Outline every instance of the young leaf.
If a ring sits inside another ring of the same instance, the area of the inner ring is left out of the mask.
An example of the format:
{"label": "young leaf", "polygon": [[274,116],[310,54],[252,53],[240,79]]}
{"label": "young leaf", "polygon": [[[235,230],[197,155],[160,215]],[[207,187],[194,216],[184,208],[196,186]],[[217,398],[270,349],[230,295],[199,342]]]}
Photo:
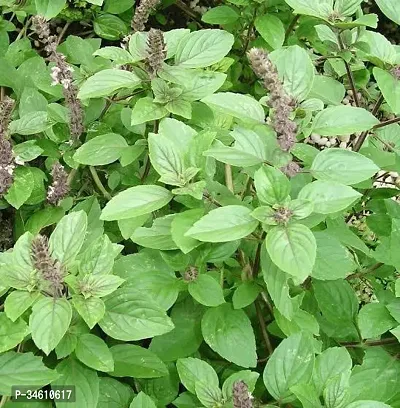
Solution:
{"label": "young leaf", "polygon": [[156,404],[154,402],[151,398],[141,391],[133,400],[129,407],[130,408],[156,408]]}
{"label": "young leaf", "polygon": [[87,228],[87,214],[83,211],[76,211],[64,216],[50,236],[49,243],[50,250],[55,258],[65,265],[69,265],[74,261],[82,246],[84,241]]}
{"label": "young leaf", "polygon": [[209,385],[218,387],[219,381],[217,374],[213,368],[206,362],[202,360],[196,358],[188,357],[190,358],[179,359],[176,364],[176,365],[180,379],[185,388],[192,393],[195,393],[195,386],[197,382],[201,382]]}
{"label": "young leaf", "polygon": [[108,221],[126,219],[139,216],[150,213],[157,210],[167,204],[172,198],[172,194],[167,189],[154,185],[139,185],[127,189],[120,193],[109,201],[103,210],[100,219]]}
{"label": "young leaf", "polygon": [[287,177],[279,170],[271,166],[264,165],[254,173],[254,182],[257,193],[257,195],[261,202],[270,205],[281,203],[289,196],[291,186]]}
{"label": "young leaf", "polygon": [[228,6],[217,6],[210,9],[204,13],[202,17],[202,21],[208,24],[221,25],[227,24],[231,24],[238,20],[240,16],[234,9]]}
{"label": "young leaf", "polygon": [[91,329],[104,317],[105,311],[105,305],[103,300],[95,297],[85,298],[82,296],[73,296],[71,300],[73,306],[89,327]]}
{"label": "young leaf", "polygon": [[201,242],[195,239],[185,235],[188,230],[192,227],[194,223],[198,221],[202,217],[204,213],[203,209],[193,209],[177,214],[172,221],[171,226],[171,232],[172,238],[176,244],[183,253],[188,253],[201,244]]}
{"label": "young leaf", "polygon": [[214,278],[209,275],[201,274],[197,278],[194,282],[189,282],[188,286],[188,290],[191,296],[197,301],[202,304],[206,306],[213,307],[217,306],[225,302],[222,288],[218,282]]}
{"label": "young leaf", "polygon": [[204,339],[211,348],[225,359],[241,367],[255,367],[257,359],[254,333],[249,319],[243,310],[234,310],[230,304],[226,303],[207,311],[203,317],[201,325]]}
{"label": "young leaf", "polygon": [[251,211],[246,207],[238,205],[229,205],[227,206],[218,208],[211,211],[194,224],[185,235],[204,242],[227,242],[242,238],[252,233],[257,226],[258,222],[251,217]]}
{"label": "young leaf", "polygon": [[303,282],[311,273],[314,266],[316,255],[316,243],[315,238],[309,228],[301,224],[290,224],[285,227],[274,227],[268,232],[266,240],[266,245],[268,253],[274,263],[285,272],[296,277]]}

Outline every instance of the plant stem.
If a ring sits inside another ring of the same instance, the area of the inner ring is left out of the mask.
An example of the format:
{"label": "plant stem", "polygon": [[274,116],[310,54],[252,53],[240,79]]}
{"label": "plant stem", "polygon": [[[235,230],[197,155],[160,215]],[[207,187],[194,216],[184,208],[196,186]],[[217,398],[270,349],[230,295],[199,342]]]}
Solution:
{"label": "plant stem", "polygon": [[67,22],[64,26],[58,37],[57,42],[58,45],[60,43],[62,39],[69,27],[71,23],[69,22]]}
{"label": "plant stem", "polygon": [[379,262],[370,267],[362,270],[362,271],[352,274],[346,277],[346,280],[350,280],[359,278],[373,272],[385,264]]}
{"label": "plant stem", "polygon": [[[353,74],[351,70],[350,66],[347,61],[342,58],[344,62],[347,74],[353,94],[353,96],[356,107],[359,107],[360,105],[358,97],[356,88]],[[339,32],[338,37],[338,41],[340,50],[343,51],[345,50],[344,44],[341,37]]]}
{"label": "plant stem", "polygon": [[389,338],[385,338],[380,340],[374,340],[362,342],[341,342],[340,344],[348,348],[363,347],[365,346],[370,347],[387,345],[398,344],[398,339],[393,337]]}
{"label": "plant stem", "polygon": [[[141,177],[141,181],[143,185],[143,183],[147,177],[149,173],[151,167],[151,163],[149,155],[147,155],[147,157],[144,171]],[[153,126],[153,133],[157,133],[158,131],[159,120],[155,120]]]}
{"label": "plant stem", "polygon": [[9,396],[3,395],[0,402],[0,408],[4,406],[8,401],[9,400]]}
{"label": "plant stem", "polygon": [[72,169],[68,176],[67,183],[70,187],[74,179],[77,172],[77,169]]}
{"label": "plant stem", "polygon": [[17,36],[15,41],[17,41],[22,38],[23,34],[24,35],[28,28],[31,22],[32,18],[31,16],[26,22],[26,23],[19,33],[18,36]]}
{"label": "plant stem", "polygon": [[247,51],[250,41],[251,32],[253,31],[254,26],[258,8],[256,7],[254,11],[252,19],[248,26],[247,33],[244,45],[243,46],[243,50],[242,55],[245,55]]}
{"label": "plant stem", "polygon": [[287,41],[287,40],[292,32],[300,17],[300,15],[298,14],[296,15],[295,15],[291,22],[286,30],[285,34],[284,45]]}
{"label": "plant stem", "polygon": [[199,25],[201,27],[203,27],[201,17],[189,7],[181,0],[176,0],[175,5],[186,14],[190,17],[194,19]]}
{"label": "plant stem", "polygon": [[268,352],[268,355],[272,355],[273,351],[273,347],[272,347],[266,327],[264,319],[262,314],[262,310],[260,304],[258,300],[256,300],[255,303],[256,311],[260,326],[263,338],[264,341]]}
{"label": "plant stem", "polygon": [[108,200],[111,200],[112,198],[112,197],[105,188],[102,183],[95,168],[96,167],[89,166],[89,169],[93,178],[94,181],[97,187],[102,193],[104,197]]}
{"label": "plant stem", "polygon": [[252,270],[252,278],[255,279],[257,278],[259,272],[261,259],[261,252],[262,246],[264,242],[266,236],[266,232],[264,231],[261,237],[261,241],[259,243],[257,247],[255,258]]}
{"label": "plant stem", "polygon": [[396,117],[396,118],[383,122],[380,123],[374,126],[373,129],[377,129],[393,124],[400,122],[400,117]]}
{"label": "plant stem", "polygon": [[232,169],[230,165],[229,164],[225,164],[225,180],[227,188],[233,193],[234,193],[234,189],[232,173]]}

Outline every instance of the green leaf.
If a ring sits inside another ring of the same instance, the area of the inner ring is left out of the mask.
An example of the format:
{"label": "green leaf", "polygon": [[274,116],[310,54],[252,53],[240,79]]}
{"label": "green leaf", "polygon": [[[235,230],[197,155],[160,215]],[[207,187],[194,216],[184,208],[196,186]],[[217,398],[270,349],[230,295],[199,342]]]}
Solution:
{"label": "green leaf", "polygon": [[352,323],[357,315],[358,309],[358,300],[352,288],[348,282],[341,279],[333,281],[319,281],[315,279],[313,281],[314,294],[323,316],[328,320],[341,326],[345,326],[349,323]]}
{"label": "green leaf", "polygon": [[323,1],[315,0],[310,1],[308,0],[285,0],[286,3],[294,9],[294,14],[303,14],[320,18],[327,19],[329,14],[334,10],[332,6],[333,2],[329,0],[321,0]]}
{"label": "green leaf", "polygon": [[169,174],[173,174],[177,179],[179,183],[176,185],[181,185],[180,181],[183,177],[183,173],[185,168],[184,158],[180,151],[175,146],[174,142],[161,134],[150,134],[148,138],[150,159],[152,165],[159,175],[162,176]]}
{"label": "green leaf", "polygon": [[274,15],[270,14],[263,14],[265,15],[258,16],[255,21],[255,26],[256,30],[260,33],[261,37],[274,49],[282,47],[285,37],[285,30],[284,26],[282,22],[279,18]]}
{"label": "green leaf", "polygon": [[121,288],[114,292],[105,300],[106,308],[106,313],[103,319],[98,323],[104,332],[113,338],[125,341],[134,341],[156,336],[169,332],[174,328],[172,321],[160,307],[149,297],[145,294],[131,288]]}
{"label": "green leaf", "polygon": [[300,198],[310,200],[314,205],[314,212],[322,214],[329,214],[344,210],[345,209],[361,197],[361,194],[352,188],[336,182],[328,181],[322,181],[318,180],[306,185],[300,192],[298,196]]}
{"label": "green leaf", "polygon": [[282,270],[296,277],[302,281],[311,274],[315,262],[316,254],[316,243],[315,238],[309,228],[301,224],[290,224],[285,227],[274,227],[268,232],[266,240],[266,245],[268,253],[274,263]]}
{"label": "green leaf", "polygon": [[128,145],[124,138],[120,134],[109,133],[94,138],[83,144],[76,152],[73,157],[75,161],[81,164],[96,166],[109,164],[114,162],[120,158]]}
{"label": "green leaf", "polygon": [[375,338],[383,334],[397,325],[396,320],[392,317],[390,313],[384,304],[378,303],[370,303],[363,306],[360,310],[358,316],[358,323],[360,330],[363,339]]}
{"label": "green leaf", "polygon": [[211,211],[194,224],[185,235],[196,239],[200,241],[209,242],[227,242],[242,238],[252,233],[256,228],[258,223],[251,215],[251,210],[246,207],[238,205],[229,205],[227,206],[218,208]]}
{"label": "green leaf", "polygon": [[282,203],[289,195],[291,187],[289,180],[281,171],[271,166],[264,165],[254,173],[254,182],[258,197],[261,202],[271,205]]}
{"label": "green leaf", "polygon": [[168,114],[168,110],[162,105],[155,102],[151,97],[145,97],[138,100],[134,106],[132,111],[131,122],[131,126],[139,125],[147,122],[160,119],[164,117]]}
{"label": "green leaf", "polygon": [[196,383],[200,382],[212,386],[218,386],[219,380],[217,374],[213,368],[205,361],[196,358],[188,357],[190,358],[179,359],[176,364],[177,370],[181,381],[187,390],[194,394],[195,394],[195,389]]}
{"label": "green leaf", "polygon": [[155,219],[151,227],[149,228],[144,227],[140,227],[136,229],[131,237],[132,241],[144,247],[149,248],[161,250],[173,250],[178,248],[172,238],[171,230],[171,226],[172,222],[176,215],[175,214],[171,214],[164,217],[159,218]]}
{"label": "green leaf", "polygon": [[94,52],[93,55],[98,56],[115,61],[118,64],[124,64],[136,62],[132,56],[128,51],[122,48],[113,46],[108,46],[99,49]]}
{"label": "green leaf", "polygon": [[148,214],[161,208],[167,204],[172,198],[172,194],[166,189],[162,187],[154,185],[140,185],[138,186],[130,187],[112,198],[103,210],[100,219],[108,221],[126,219],[143,215]]}
{"label": "green leaf", "polygon": [[108,96],[121,89],[134,89],[140,84],[140,80],[138,76],[131,72],[117,69],[106,69],[98,72],[86,80],[79,90],[78,97],[81,99],[96,98],[104,96]]}
{"label": "green leaf", "polygon": [[183,253],[188,253],[201,244],[201,242],[195,239],[185,235],[188,230],[192,227],[194,223],[200,219],[204,214],[203,209],[194,209],[179,213],[173,218],[171,225],[171,231],[172,239]]}
{"label": "green leaf", "polygon": [[206,67],[218,62],[229,52],[234,42],[234,36],[231,34],[225,31],[214,29],[213,30],[207,29],[206,30],[194,31],[184,37],[178,44],[175,59],[175,64],[187,68],[197,68]]}
{"label": "green leaf", "polygon": [[332,347],[325,350],[319,355],[316,357],[314,370],[313,373],[313,382],[317,390],[318,394],[321,394],[331,379],[343,373],[347,374],[349,375],[352,368],[352,361],[349,352],[343,347]]}
{"label": "green leaf", "polygon": [[327,105],[340,105],[345,96],[346,90],[342,83],[328,76],[318,75],[315,76],[313,86],[310,93],[307,97],[313,98],[317,98],[323,101]]}
{"label": "green leaf", "polygon": [[366,30],[360,38],[360,43],[367,43],[367,51],[366,49],[367,58],[376,65],[380,66],[384,66],[386,64],[395,65],[397,60],[397,53],[395,48],[389,40],[383,35],[377,32],[371,31]]}
{"label": "green leaf", "polygon": [[261,263],[264,279],[266,283],[268,291],[275,306],[286,319],[291,320],[299,308],[303,297],[303,294],[292,298],[290,295],[288,281],[291,276],[282,271],[273,263],[266,250],[266,246],[263,246],[261,253]]}
{"label": "green leaf", "polygon": [[[69,357],[58,364],[56,367],[57,372],[61,375],[59,379],[53,382],[52,381],[52,386],[62,387],[71,386],[75,386],[76,401],[79,402],[79,408],[91,408],[97,406],[99,395],[99,379],[96,372],[83,366],[74,357]],[[57,402],[57,408],[67,408],[72,404],[67,401],[65,402]]]}
{"label": "green leaf", "polygon": [[19,158],[18,159],[23,161],[26,162],[33,160],[38,157],[42,154],[44,150],[40,147],[37,145],[35,140],[29,140],[27,141],[14,146],[13,149],[15,156]]}
{"label": "green leaf", "polygon": [[93,23],[93,27],[96,34],[100,37],[112,41],[117,40],[124,36],[128,34],[128,28],[124,21],[118,17],[114,15],[105,13],[107,14],[98,14]]}
{"label": "green leaf", "polygon": [[[398,115],[400,112],[400,82],[395,76],[388,72],[375,66],[373,69],[373,73],[377,83],[386,101],[390,107],[394,114]],[[400,9],[399,14],[400,16]]]}
{"label": "green leaf", "polygon": [[234,309],[241,309],[253,303],[256,299],[258,295],[262,290],[260,286],[251,281],[245,281],[239,286],[238,286],[233,295],[232,300],[233,305]]}
{"label": "green leaf", "polygon": [[312,273],[312,277],[321,280],[330,280],[343,279],[356,269],[357,266],[350,253],[340,242],[335,236],[329,234],[324,231],[313,232],[317,243],[317,250],[316,261]]}
{"label": "green leaf", "polygon": [[314,66],[306,50],[296,45],[277,50],[271,53],[270,56],[271,60],[276,66],[280,77],[283,81],[284,88],[289,95],[300,101],[305,100],[312,88],[314,79]]}
{"label": "green leaf", "polygon": [[108,274],[111,272],[114,262],[114,257],[115,257],[113,245],[108,236],[104,235],[95,240],[91,244],[82,255],[79,265],[79,270],[81,274],[86,275],[90,274],[93,275],[103,275]]}
{"label": "green leaf", "polygon": [[25,337],[29,332],[28,327],[24,320],[20,319],[13,321],[9,319],[5,313],[1,312],[0,315],[0,354],[15,347],[22,342]]}
{"label": "green leaf", "polygon": [[38,301],[32,308],[32,313],[29,319],[29,326],[32,333],[32,338],[36,346],[48,355],[57,345],[65,334],[70,324],[72,317],[72,308],[69,302],[64,298],[55,299],[46,297]]}
{"label": "green leaf", "polygon": [[133,400],[129,407],[130,408],[156,408],[156,404],[154,402],[151,398],[141,391]]}
{"label": "green leaf", "polygon": [[135,394],[132,389],[128,384],[120,382],[112,378],[106,377],[100,377],[99,382],[99,391],[100,393],[97,408],[124,408],[128,407]]}
{"label": "green leaf", "polygon": [[36,10],[37,14],[41,15],[47,19],[48,20],[57,16],[65,6],[66,4],[66,0],[35,0]]}
{"label": "green leaf", "polygon": [[28,200],[32,193],[34,186],[34,176],[29,167],[17,167],[14,171],[14,180],[12,185],[9,189],[7,193],[4,197],[9,204],[18,209]]}
{"label": "green leaf", "polygon": [[203,313],[203,307],[188,297],[185,301],[177,303],[172,309],[171,318],[175,328],[171,331],[163,335],[153,338],[151,343],[149,349],[155,353],[166,362],[175,361],[179,358],[187,357],[196,352],[203,340],[200,325],[200,320]]}
{"label": "green leaf", "polygon": [[378,119],[365,109],[361,108],[346,106],[335,106],[333,107],[329,107],[318,113],[314,119],[313,128],[313,132],[323,136],[336,136],[345,135],[368,130],[379,123]]}
{"label": "green leaf", "polygon": [[164,376],[168,374],[167,367],[159,357],[151,351],[145,348],[130,344],[119,344],[110,348],[115,365],[113,372],[109,374],[118,377],[150,378],[155,378]]}
{"label": "green leaf", "polygon": [[79,314],[84,320],[91,330],[104,316],[105,312],[105,305],[103,300],[98,298],[92,297],[86,299],[82,296],[73,296],[71,300],[72,304]]}
{"label": "green leaf", "polygon": [[204,406],[208,408],[212,408],[219,405],[223,402],[222,393],[218,386],[206,384],[202,382],[197,382],[195,385],[195,389],[196,395],[199,400]]}
{"label": "green leaf", "polygon": [[374,163],[374,162],[361,154],[344,149],[334,148],[322,150],[315,158],[311,167],[311,173],[316,179],[337,182],[347,185],[351,185],[359,183],[370,178],[380,170]]}
{"label": "green leaf", "polygon": [[39,296],[39,292],[29,292],[16,290],[10,293],[5,300],[4,305],[4,309],[7,316],[11,321],[15,322],[25,311],[31,307],[33,303],[37,300]]}
{"label": "green leaf", "polygon": [[282,341],[274,351],[268,361],[263,374],[263,379],[269,393],[275,398],[282,401],[291,400],[293,395],[289,388],[300,383],[306,383],[311,379],[314,363],[314,344],[312,338],[308,335],[301,333],[296,333]]}
{"label": "green leaf", "polygon": [[400,7],[399,3],[395,0],[376,0],[377,5],[378,5],[381,10],[386,16],[397,24],[400,24]]}
{"label": "green leaf", "polygon": [[376,347],[365,350],[362,364],[354,366],[350,380],[350,385],[349,392],[351,401],[362,400],[372,400],[384,402],[388,402],[395,399],[398,394],[398,384],[400,377],[398,366],[398,361],[394,360],[392,356],[382,347]]}
{"label": "green leaf", "polygon": [[48,384],[58,378],[60,374],[55,371],[48,368],[42,363],[42,357],[34,356],[32,352],[19,353],[12,351],[0,355],[0,394],[8,396],[11,396],[12,387],[25,386],[28,384],[33,387],[30,389],[38,389]]}
{"label": "green leaf", "polygon": [[327,408],[332,408],[341,407],[345,405],[349,398],[349,382],[350,372],[344,372],[340,374],[333,377],[328,381],[326,386],[323,391],[323,396],[325,404]]}
{"label": "green leaf", "polygon": [[379,401],[363,400],[358,400],[360,401],[355,401],[350,404],[345,407],[347,408],[391,408],[391,406]]}
{"label": "green leaf", "polygon": [[169,273],[165,273],[168,269],[165,263],[159,263],[152,269],[147,266],[152,263],[152,256],[142,252],[140,253],[122,257],[115,263],[114,273],[126,280],[124,287],[131,287],[148,294],[151,298],[165,310],[167,310],[175,303],[179,293],[179,280],[173,275]]}
{"label": "green leaf", "polygon": [[202,274],[197,277],[196,281],[189,282],[188,286],[188,290],[191,296],[197,301],[205,306],[214,307],[219,305],[225,303],[225,301],[222,288],[218,282],[214,278],[209,275]]}
{"label": "green leaf", "polygon": [[231,24],[235,22],[239,19],[239,14],[232,8],[228,6],[218,6],[209,9],[204,13],[202,17],[202,21],[208,24],[221,25],[227,24]]}
{"label": "green leaf", "polygon": [[87,214],[83,211],[76,211],[78,212],[73,212],[63,217],[50,236],[49,243],[50,250],[55,258],[65,265],[73,263],[83,244],[87,228]]}
{"label": "green leaf", "polygon": [[226,303],[207,311],[203,316],[201,325],[204,339],[211,348],[225,359],[241,367],[255,367],[257,363],[256,347],[254,333],[249,319],[243,310],[234,310],[230,304]]}
{"label": "green leaf", "polygon": [[297,384],[291,387],[290,386],[290,391],[294,394],[301,403],[304,408],[313,408],[322,407],[319,397],[317,393],[313,384],[305,383]]}
{"label": "green leaf", "polygon": [[364,0],[337,0],[335,3],[334,9],[340,13],[340,15],[345,16],[350,16],[356,12],[363,1]]}
{"label": "green leaf", "polygon": [[105,342],[100,338],[92,334],[85,334],[80,336],[79,336],[77,344],[75,350],[75,355],[82,363],[91,368],[98,371],[102,371],[106,372],[114,370],[114,361],[113,356],[110,350]]}
{"label": "green leaf", "polygon": [[266,146],[260,136],[256,132],[237,126],[230,134],[235,140],[233,147],[226,146],[217,140],[212,147],[203,153],[204,156],[210,156],[221,162],[240,167],[247,167],[263,163],[267,158]]}
{"label": "green leaf", "polygon": [[229,92],[222,93],[215,93],[200,100],[216,112],[227,114],[244,121],[256,122],[263,123],[265,118],[264,110],[261,104],[253,98],[247,95]]}

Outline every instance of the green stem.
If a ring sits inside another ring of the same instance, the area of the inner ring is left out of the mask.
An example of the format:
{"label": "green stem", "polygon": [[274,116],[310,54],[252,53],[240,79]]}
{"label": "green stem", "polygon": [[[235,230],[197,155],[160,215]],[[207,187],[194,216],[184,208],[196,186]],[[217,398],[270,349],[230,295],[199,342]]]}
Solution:
{"label": "green stem", "polygon": [[285,44],[287,40],[292,32],[300,17],[300,15],[298,14],[296,15],[295,15],[288,27],[285,33],[285,37],[284,42]]}
{"label": "green stem", "polygon": [[262,312],[261,305],[260,307],[260,303],[257,299],[255,302],[256,311],[260,326],[262,334],[268,353],[268,355],[272,355],[273,351],[273,348],[267,331],[266,326]]}
{"label": "green stem", "polygon": [[105,188],[102,183],[95,168],[91,166],[89,166],[89,169],[93,178],[94,181],[97,187],[102,193],[104,197],[108,200],[111,200],[112,198],[112,197]]}

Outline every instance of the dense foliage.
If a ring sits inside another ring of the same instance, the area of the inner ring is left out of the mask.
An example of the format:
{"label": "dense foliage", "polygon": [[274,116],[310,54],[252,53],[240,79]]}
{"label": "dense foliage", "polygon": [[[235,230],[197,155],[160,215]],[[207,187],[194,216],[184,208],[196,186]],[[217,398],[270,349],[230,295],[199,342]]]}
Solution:
{"label": "dense foliage", "polygon": [[[155,408],[245,408],[273,406],[316,408],[400,408],[400,205],[400,47],[395,45],[400,13],[399,0],[192,0],[142,0],[134,5],[132,0],[0,0],[0,380],[0,407]],[[38,392],[35,402],[15,402],[15,387],[35,390],[75,386],[76,402],[41,400]]]}

